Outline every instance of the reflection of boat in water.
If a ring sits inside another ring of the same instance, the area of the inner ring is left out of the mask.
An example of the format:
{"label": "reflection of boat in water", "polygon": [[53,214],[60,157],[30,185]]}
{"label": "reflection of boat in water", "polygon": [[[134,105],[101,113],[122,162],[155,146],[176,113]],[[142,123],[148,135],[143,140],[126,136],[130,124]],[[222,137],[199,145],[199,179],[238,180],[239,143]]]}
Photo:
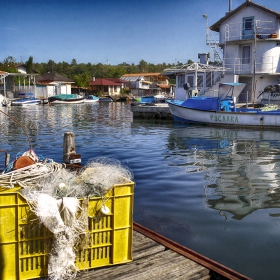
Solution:
{"label": "reflection of boat in water", "polygon": [[58,94],[60,95],[56,95],[49,97],[48,96],[48,100],[49,104],[75,104],[84,103],[84,97],[76,94]]}
{"label": "reflection of boat in water", "polygon": [[187,174],[191,174],[195,172],[203,174],[205,183],[202,185],[204,194],[204,203],[205,207],[215,209],[222,216],[239,220],[259,209],[272,208],[280,208],[279,196],[280,194],[279,180],[280,174],[280,166],[278,159],[280,156],[280,130],[268,130],[223,128],[193,125],[175,125],[169,136],[170,148],[169,159],[170,165],[181,169]]}
{"label": "reflection of boat in water", "polygon": [[11,105],[14,106],[24,106],[37,105],[41,103],[41,100],[35,98],[33,93],[22,93],[18,94],[20,95],[24,98],[18,99],[17,99],[11,102]]}

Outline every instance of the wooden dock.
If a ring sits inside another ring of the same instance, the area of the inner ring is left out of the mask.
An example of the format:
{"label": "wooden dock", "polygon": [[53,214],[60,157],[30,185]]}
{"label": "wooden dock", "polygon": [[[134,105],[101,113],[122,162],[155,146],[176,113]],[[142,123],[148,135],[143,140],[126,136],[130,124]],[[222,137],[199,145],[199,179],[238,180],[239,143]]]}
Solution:
{"label": "wooden dock", "polygon": [[117,280],[126,280],[130,279],[139,280],[147,280],[154,279],[158,280],[181,279],[204,280],[219,279],[219,280],[228,279],[241,279],[248,280],[251,279],[202,256],[174,242],[139,225],[134,222],[133,243],[132,249],[133,253],[133,261],[125,264],[99,268],[92,270],[80,272],[76,277],[82,280],[101,279],[108,280],[112,279]]}
{"label": "wooden dock", "polygon": [[147,104],[142,104],[132,103],[131,105],[131,109],[130,109],[133,114],[133,118],[146,119],[158,119],[169,120],[173,120],[173,118],[167,103],[163,103]]}

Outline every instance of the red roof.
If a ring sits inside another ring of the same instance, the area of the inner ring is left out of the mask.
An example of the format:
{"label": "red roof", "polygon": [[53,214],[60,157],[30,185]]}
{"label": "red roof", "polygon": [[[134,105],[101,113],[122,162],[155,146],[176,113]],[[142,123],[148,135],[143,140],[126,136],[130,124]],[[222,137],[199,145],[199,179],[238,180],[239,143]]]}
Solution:
{"label": "red roof", "polygon": [[91,86],[95,85],[100,86],[100,85],[107,86],[119,86],[121,84],[127,84],[127,81],[122,80],[118,78],[95,78],[95,80],[93,81],[91,80],[89,84]]}

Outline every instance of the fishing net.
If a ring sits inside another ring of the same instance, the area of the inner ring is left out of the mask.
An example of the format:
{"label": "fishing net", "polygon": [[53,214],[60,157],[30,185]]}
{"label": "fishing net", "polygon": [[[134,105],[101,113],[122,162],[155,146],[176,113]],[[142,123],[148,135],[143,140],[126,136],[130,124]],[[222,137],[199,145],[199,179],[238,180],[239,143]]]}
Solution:
{"label": "fishing net", "polygon": [[41,223],[53,233],[52,249],[49,254],[48,271],[48,275],[50,280],[71,279],[76,277],[77,269],[75,265],[76,253],[81,240],[87,229],[87,219],[85,213],[87,213],[87,207],[81,207],[78,199],[74,197],[68,197],[57,199],[44,193],[36,192],[29,192],[28,202],[32,210],[37,216]]}
{"label": "fishing net", "polygon": [[35,213],[41,223],[53,233],[52,249],[49,254],[48,273],[49,279],[54,280],[75,278],[78,270],[75,265],[76,254],[85,244],[88,221],[88,199],[92,196],[98,196],[104,202],[104,196],[114,185],[127,183],[132,181],[132,173],[118,159],[103,157],[97,157],[90,160],[78,173],[66,169],[64,165],[53,163],[38,163],[0,175],[0,184],[10,188],[18,184],[22,187],[20,191],[24,196],[30,206],[31,211]]}

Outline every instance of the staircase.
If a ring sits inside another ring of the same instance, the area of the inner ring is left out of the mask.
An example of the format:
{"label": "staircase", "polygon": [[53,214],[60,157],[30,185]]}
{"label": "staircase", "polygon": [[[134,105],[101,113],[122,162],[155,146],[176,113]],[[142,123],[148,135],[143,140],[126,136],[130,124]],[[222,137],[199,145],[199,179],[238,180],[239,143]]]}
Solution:
{"label": "staircase", "polygon": [[219,44],[215,37],[213,33],[209,28],[207,25],[206,32],[206,44],[209,45],[214,55],[214,61],[217,62],[221,63],[222,66],[223,64],[223,55],[222,50],[219,46]]}

